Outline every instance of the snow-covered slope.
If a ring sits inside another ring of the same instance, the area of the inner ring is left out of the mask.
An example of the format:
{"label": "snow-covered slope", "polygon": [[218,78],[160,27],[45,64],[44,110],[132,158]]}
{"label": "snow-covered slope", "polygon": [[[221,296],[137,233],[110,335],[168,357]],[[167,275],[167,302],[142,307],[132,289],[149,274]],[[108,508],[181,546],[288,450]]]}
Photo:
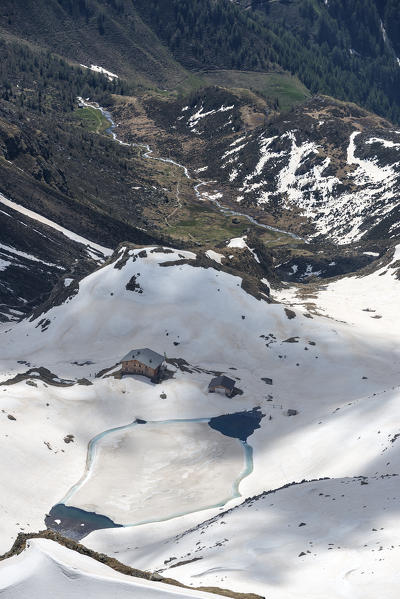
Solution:
{"label": "snow-covered slope", "polygon": [[[311,331],[315,327],[333,336],[322,345],[310,346],[293,343],[287,345],[286,362],[291,352],[299,348],[308,363],[317,363],[315,370],[311,367],[303,378],[304,361],[297,377],[286,364],[287,387],[284,392],[281,378],[271,391],[291,400],[290,407],[299,409],[300,414],[291,418],[284,417],[276,400],[261,403],[268,417],[250,439],[254,452],[254,473],[242,481],[240,488],[244,496],[252,496],[258,486],[273,490],[289,483],[289,488],[247,503],[200,526],[193,517],[158,525],[152,524],[137,528],[93,532],[85,541],[95,549],[117,555],[126,562],[166,571],[173,566],[174,574],[189,584],[220,584],[277,598],[314,596],[327,599],[341,597],[375,597],[381,587],[385,589],[385,597],[396,597],[398,585],[395,569],[399,520],[397,512],[400,460],[397,443],[400,388],[400,353],[398,347],[400,323],[397,307],[400,282],[396,277],[399,264],[397,249],[381,269],[362,278],[352,277],[333,283],[331,309],[335,306],[334,297],[338,298],[337,311],[307,319]],[[298,315],[289,322],[297,328],[314,301],[319,306],[324,294],[329,295],[329,286],[315,298],[295,296],[295,290],[282,291],[281,296]],[[376,313],[362,311],[361,298],[378,301],[379,287],[386,303],[379,308],[387,318],[372,318]],[[291,482],[328,476],[333,480],[290,486]],[[380,362],[383,378],[378,382],[375,368]],[[352,286],[341,296],[340,287]],[[354,378],[358,369],[360,385]],[[319,346],[318,359],[313,351]]]}
{"label": "snow-covered slope", "polygon": [[[298,306],[303,309],[312,307],[318,312],[337,321],[345,322],[368,335],[372,335],[375,339],[379,338],[381,343],[386,343],[392,337],[397,341],[400,334],[399,298],[400,286],[400,244],[388,251],[387,255],[374,264],[375,268],[370,272],[363,272],[350,276],[344,277],[325,285],[315,285],[310,288],[304,287],[286,287],[274,294],[276,298],[293,306]],[[394,350],[398,356],[399,350],[395,345]]]}
{"label": "snow-covered slope", "polygon": [[[399,476],[395,475],[386,477],[352,478],[306,482],[249,499],[234,509],[223,513],[188,531],[155,544],[148,535],[146,545],[124,554],[127,539],[118,545],[118,559],[132,559],[138,563],[145,563],[162,574],[174,576],[188,585],[226,585],[238,591],[254,592],[273,599],[303,599],[307,597],[330,599],[356,599],[397,598],[400,576],[398,572],[400,520],[398,512],[399,496]],[[96,533],[105,540],[111,533]]]}
{"label": "snow-covered slope", "polygon": [[[234,366],[240,369],[241,387],[265,389],[265,384],[253,375],[261,367],[265,373],[273,373],[281,394],[281,374],[306,369],[315,376],[322,372],[324,364],[315,362],[318,345],[309,347],[308,351],[314,354],[304,353],[304,345],[318,336],[336,345],[335,338],[342,337],[342,354],[346,354],[346,338],[350,330],[337,322],[335,333],[325,319],[291,318],[287,316],[282,306],[257,300],[241,288],[241,279],[222,271],[196,266],[193,253],[149,248],[140,251],[123,247],[108,265],[96,271],[81,281],[77,292],[60,305],[55,306],[34,320],[25,320],[4,333],[1,361],[2,370],[9,375],[27,369],[17,361],[28,360],[33,367],[46,366],[62,377],[92,376],[103,368],[112,366],[130,349],[132,344],[145,347],[149,345],[171,357],[182,357],[192,364],[215,370]],[[359,342],[366,346],[366,355],[376,356],[373,341],[360,336]],[[286,342],[290,337],[296,337],[300,343]],[[126,288],[134,279],[135,291]],[[343,361],[338,357],[338,363],[344,368],[348,358]],[[308,388],[307,377],[301,377],[304,383]],[[294,360],[301,360],[298,368]],[[325,360],[323,354],[317,359]],[[278,357],[283,352],[287,357]],[[79,364],[91,360],[90,364]]]}
{"label": "snow-covered slope", "polygon": [[0,563],[0,595],[6,599],[40,599],[49,598],[66,599],[87,597],[89,599],[102,599],[139,597],[144,599],[207,598],[216,596],[202,592],[189,590],[156,582],[151,582],[121,574],[87,556],[79,554],[52,541],[41,539],[33,539],[28,542],[28,547],[22,554]]}
{"label": "snow-covered slope", "polygon": [[[241,279],[220,270],[199,266],[195,254],[170,249],[121,247],[107,264],[79,282],[79,288],[32,321],[25,320],[1,332],[2,351],[0,365],[4,380],[20,374],[20,382],[1,386],[0,444],[3,456],[1,511],[1,551],[8,549],[17,532],[42,529],[45,514],[60,501],[111,516],[125,513],[123,523],[137,524],[128,511],[141,502],[153,515],[149,524],[93,533],[83,541],[92,547],[143,569],[163,566],[157,556],[162,543],[226,509],[240,504],[244,498],[296,481],[325,477],[340,479],[344,477],[392,475],[400,471],[397,440],[400,413],[397,293],[400,282],[395,278],[397,255],[391,257],[385,271],[365,276],[364,297],[378,281],[392,291],[386,302],[391,318],[375,318],[367,331],[361,322],[334,317],[309,312],[306,297],[299,308],[258,300],[241,288]],[[186,437],[191,427],[179,434],[168,425],[172,420],[201,419],[250,409],[258,405],[265,416],[248,441],[253,451],[251,467],[237,481],[236,451],[222,450],[223,443],[189,443]],[[167,355],[173,377],[156,386],[141,377],[96,377],[103,369],[111,368],[133,347],[149,347]],[[236,387],[244,392],[231,399],[206,391],[213,372],[222,372],[234,378]],[[144,452],[148,464],[135,487],[127,475],[132,451]],[[129,427],[131,437],[109,436],[93,460],[86,454],[89,441],[102,438],[116,427]],[[210,502],[199,501],[207,480],[196,477],[196,459],[218,482],[208,494]],[[160,490],[160,475],[174,481],[167,500],[175,509],[167,514]],[[220,485],[239,487],[223,507],[215,493]],[[240,587],[247,591],[257,587],[251,567],[240,577]],[[160,432],[167,437],[161,445],[168,448],[169,467],[157,448]],[[239,579],[229,571],[223,574],[223,587],[234,587]],[[275,529],[278,544],[284,547],[288,526]],[[137,418],[148,422],[137,436],[130,424]],[[112,487],[117,493],[110,492],[110,460],[115,460]],[[288,303],[300,302],[288,288],[285,292]],[[48,368],[55,377],[44,377],[40,367]],[[194,492],[193,509],[188,514],[187,503]],[[364,279],[350,278],[356,288]],[[31,369],[27,382],[22,374]],[[182,479],[171,477],[182,471]]]}

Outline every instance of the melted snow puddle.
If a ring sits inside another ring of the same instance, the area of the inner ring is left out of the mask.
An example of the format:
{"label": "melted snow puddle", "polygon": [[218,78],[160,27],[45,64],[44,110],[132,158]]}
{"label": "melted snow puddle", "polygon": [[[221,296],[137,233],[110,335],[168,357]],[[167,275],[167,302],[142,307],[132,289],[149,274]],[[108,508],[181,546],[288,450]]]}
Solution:
{"label": "melted snow puddle", "polygon": [[[126,425],[109,429],[98,434],[89,442],[85,470],[81,478],[71,488],[59,503],[54,506],[46,517],[46,523],[47,527],[72,538],[79,540],[94,530],[106,528],[139,526],[143,524],[159,522],[204,510],[223,506],[230,500],[241,496],[239,489],[241,481],[253,471],[253,449],[246,441],[239,438],[251,434],[259,422],[261,417],[251,431],[246,430],[243,436],[243,430],[237,434],[224,434],[221,429],[211,427],[240,444],[243,452],[244,466],[237,477],[233,480],[230,495],[216,502],[196,507],[196,509],[184,510],[175,513],[171,513],[164,517],[149,518],[127,524],[118,524],[110,518],[99,513],[85,510],[73,505],[67,505],[78,491],[82,489],[92,476],[98,452],[99,444],[105,437],[141,426],[151,425],[166,426],[174,424],[197,423],[210,425],[210,422],[219,418],[174,419],[157,421],[134,421]],[[238,426],[240,430],[240,420],[245,413],[237,413]],[[231,418],[236,415],[227,415]]]}
{"label": "melted snow puddle", "polygon": [[[197,198],[202,201],[210,201],[219,209],[222,214],[230,216],[240,216],[247,219],[251,223],[264,229],[284,234],[296,239],[307,243],[307,240],[293,233],[268,225],[262,223],[248,214],[233,210],[225,206],[218,201],[217,197],[222,197],[222,194],[217,193],[213,196],[209,194],[205,197],[198,189],[213,182],[201,181],[194,186],[194,190]],[[78,101],[85,106],[98,109],[108,121],[111,125],[104,133],[111,135],[115,141],[121,145],[137,147],[145,149],[144,157],[150,159],[175,165],[183,170],[187,179],[192,179],[190,175],[187,167],[173,160],[160,157],[151,156],[153,151],[148,144],[126,143],[119,139],[114,131],[116,125],[112,117],[111,113],[96,103],[83,100],[81,97],[78,97]]]}

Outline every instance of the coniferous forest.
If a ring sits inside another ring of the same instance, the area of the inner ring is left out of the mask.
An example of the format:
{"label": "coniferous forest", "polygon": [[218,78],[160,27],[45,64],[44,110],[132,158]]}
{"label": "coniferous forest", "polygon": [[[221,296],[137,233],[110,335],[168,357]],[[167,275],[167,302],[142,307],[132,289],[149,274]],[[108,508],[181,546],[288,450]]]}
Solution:
{"label": "coniferous forest", "polygon": [[400,53],[400,2],[396,0],[353,0],[332,0],[328,3],[318,0],[303,0],[271,3],[266,0],[253,0],[249,10],[245,11],[230,2],[215,2],[211,0],[168,0],[162,3],[157,0],[137,0],[134,5],[168,45],[176,57],[188,67],[266,70],[280,67],[297,75],[312,93],[324,93],[341,99],[356,102],[377,113],[395,121],[400,121],[400,69],[397,57]]}

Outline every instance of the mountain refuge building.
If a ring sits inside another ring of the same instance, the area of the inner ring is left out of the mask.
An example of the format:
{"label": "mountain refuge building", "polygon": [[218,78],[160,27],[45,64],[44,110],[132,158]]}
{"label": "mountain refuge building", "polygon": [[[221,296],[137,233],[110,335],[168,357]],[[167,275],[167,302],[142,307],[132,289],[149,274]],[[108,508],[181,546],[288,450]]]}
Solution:
{"label": "mountain refuge building", "polygon": [[209,384],[208,389],[209,393],[213,393],[219,391],[225,392],[225,396],[232,397],[234,392],[235,382],[234,380],[224,375],[220,375],[212,379]]}
{"label": "mountain refuge building", "polygon": [[132,350],[122,358],[121,362],[122,366],[122,374],[137,374],[145,376],[149,378],[154,382],[159,382],[164,369],[165,355],[162,355],[148,348],[141,348]]}

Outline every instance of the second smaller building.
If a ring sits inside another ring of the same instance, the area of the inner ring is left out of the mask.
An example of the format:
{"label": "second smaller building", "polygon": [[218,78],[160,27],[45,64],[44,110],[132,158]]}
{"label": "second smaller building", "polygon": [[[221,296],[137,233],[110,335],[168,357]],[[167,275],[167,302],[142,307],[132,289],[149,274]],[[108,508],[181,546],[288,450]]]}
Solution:
{"label": "second smaller building", "polygon": [[235,381],[228,377],[224,375],[220,375],[212,379],[208,387],[208,392],[213,393],[216,391],[221,391],[225,392],[225,395],[232,398],[233,394],[235,385]]}

